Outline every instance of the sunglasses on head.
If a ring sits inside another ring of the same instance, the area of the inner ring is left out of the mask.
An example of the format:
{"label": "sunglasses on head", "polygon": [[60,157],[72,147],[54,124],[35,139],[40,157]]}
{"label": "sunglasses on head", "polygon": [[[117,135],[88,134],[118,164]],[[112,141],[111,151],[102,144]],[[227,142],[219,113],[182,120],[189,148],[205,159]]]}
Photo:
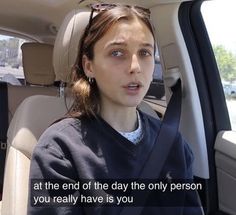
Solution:
{"label": "sunglasses on head", "polygon": [[[130,8],[132,8],[132,7],[139,13],[145,16],[149,19],[150,19],[150,11],[149,9],[138,6],[125,5],[121,4],[109,3],[93,3],[95,4],[90,4],[91,12],[89,20],[88,29],[92,26],[91,25],[93,17],[94,12],[98,12],[97,13],[109,10],[119,6]],[[78,3],[81,4],[83,2],[87,1],[86,0],[82,0]]]}
{"label": "sunglasses on head", "polygon": [[95,12],[99,12],[107,10],[114,8],[118,6],[121,6],[129,8],[133,7],[140,12],[141,12],[146,15],[150,17],[150,11],[149,9],[138,6],[125,5],[121,4],[109,3],[95,3],[90,5],[92,10],[97,11]]}

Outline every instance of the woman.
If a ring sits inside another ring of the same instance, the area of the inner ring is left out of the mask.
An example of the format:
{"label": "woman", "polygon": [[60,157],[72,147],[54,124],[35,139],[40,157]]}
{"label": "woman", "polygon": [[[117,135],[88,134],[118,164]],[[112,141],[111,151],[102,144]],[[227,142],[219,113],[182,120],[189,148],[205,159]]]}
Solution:
{"label": "woman", "polygon": [[[30,175],[31,182],[35,179],[51,180],[56,179],[58,184],[66,182],[70,183],[83,182],[88,180],[131,179],[138,178],[143,167],[152,149],[160,129],[160,121],[149,116],[137,109],[137,107],[145,96],[151,82],[154,69],[155,46],[156,42],[154,32],[149,18],[150,14],[148,10],[138,7],[123,5],[100,4],[93,5],[89,23],[80,41],[78,57],[74,69],[72,81],[72,91],[75,97],[75,101],[68,117],[54,124],[43,133],[35,149],[32,159]],[[37,200],[34,196],[36,188],[33,186],[29,204],[28,213],[32,215],[39,214],[119,214],[123,207],[91,207],[87,204],[81,204],[89,200],[80,196],[85,190],[56,189],[48,187],[42,191],[51,196],[50,207],[38,207]],[[174,146],[168,157],[160,175],[161,179],[171,171],[173,178],[192,178],[192,156],[191,152],[179,134],[176,141],[180,144]],[[189,209],[157,208],[145,207],[141,214],[200,214],[199,209]],[[67,196],[72,194],[81,198],[68,206],[61,199],[61,204],[53,205],[54,196]],[[113,197],[109,197],[103,192],[108,203],[113,202]],[[89,196],[96,196],[96,191],[89,189]],[[98,14],[94,15],[95,10]]]}

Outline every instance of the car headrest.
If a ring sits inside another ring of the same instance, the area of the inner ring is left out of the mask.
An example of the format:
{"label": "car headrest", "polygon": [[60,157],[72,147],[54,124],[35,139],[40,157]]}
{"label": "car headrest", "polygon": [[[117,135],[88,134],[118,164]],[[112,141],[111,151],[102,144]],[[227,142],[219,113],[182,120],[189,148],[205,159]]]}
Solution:
{"label": "car headrest", "polygon": [[69,75],[77,57],[79,41],[89,20],[90,14],[90,10],[87,8],[83,9],[75,9],[68,14],[61,25],[56,38],[54,46],[53,57],[53,64],[56,76],[56,81],[68,82]]}
{"label": "car headrest", "polygon": [[53,85],[55,80],[55,75],[52,63],[53,49],[53,45],[31,42],[30,43],[26,43],[22,44],[21,48],[22,50],[22,57],[23,67],[25,78],[27,83],[34,85]]}

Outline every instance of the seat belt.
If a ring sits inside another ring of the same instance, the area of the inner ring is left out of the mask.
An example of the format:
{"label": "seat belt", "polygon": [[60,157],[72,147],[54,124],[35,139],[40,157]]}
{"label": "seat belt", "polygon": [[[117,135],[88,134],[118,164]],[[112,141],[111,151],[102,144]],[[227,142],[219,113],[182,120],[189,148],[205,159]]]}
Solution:
{"label": "seat belt", "polygon": [[4,174],[5,161],[7,145],[7,139],[8,121],[8,92],[7,83],[5,82],[0,82],[0,193],[2,193],[3,182]]}
{"label": "seat belt", "polygon": [[[171,97],[170,101],[167,107],[161,126],[160,131],[155,143],[159,142],[163,142],[163,144],[154,144],[153,149],[148,159],[145,164],[139,177],[141,179],[158,179],[163,166],[165,162],[172,145],[175,141],[176,136],[178,132],[180,120],[181,110],[182,91],[181,86],[181,80],[179,79],[175,85],[171,89],[173,93]],[[129,214],[138,215],[142,213],[143,207],[124,207],[121,211],[120,215],[131,215]],[[142,201],[144,206],[150,192],[144,192],[142,196]],[[136,192],[140,191],[131,190],[131,196],[136,196]],[[156,155],[158,151],[162,151],[161,156]]]}

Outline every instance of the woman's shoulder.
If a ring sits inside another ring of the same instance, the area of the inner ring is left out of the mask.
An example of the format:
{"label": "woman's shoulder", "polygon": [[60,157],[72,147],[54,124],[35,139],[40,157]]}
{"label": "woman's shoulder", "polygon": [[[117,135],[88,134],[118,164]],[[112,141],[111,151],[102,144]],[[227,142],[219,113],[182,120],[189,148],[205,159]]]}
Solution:
{"label": "woman's shoulder", "polygon": [[45,130],[43,134],[58,134],[72,132],[72,131],[77,132],[80,130],[81,124],[81,120],[77,118],[67,117],[69,118],[65,118],[58,120],[52,124]]}
{"label": "woman's shoulder", "polygon": [[56,121],[49,126],[46,130],[65,131],[64,130],[72,129],[71,128],[80,126],[81,122],[81,120],[77,118],[71,117],[65,117],[67,118],[63,118]]}
{"label": "woman's shoulder", "polygon": [[139,110],[140,115],[143,120],[145,124],[149,124],[151,127],[160,128],[161,122],[160,118],[159,118],[157,114],[155,118],[153,115],[151,115],[146,113],[141,110]]}
{"label": "woman's shoulder", "polygon": [[[190,146],[184,138],[182,134],[181,134],[178,130],[174,140],[175,144],[174,143],[172,149],[173,147],[175,153],[178,151],[182,151],[187,161],[187,163],[192,163],[194,157],[193,154],[192,150]],[[146,126],[148,126],[149,131],[151,130],[155,131],[156,134],[160,134],[159,133],[161,126],[161,120],[141,111],[140,110],[141,115],[146,122]],[[169,134],[167,133],[173,132],[173,127],[171,126],[162,126],[162,129],[166,129],[166,133]]]}
{"label": "woman's shoulder", "polygon": [[42,134],[39,139],[37,146],[39,146],[44,147],[44,146],[48,147],[53,142],[65,142],[65,139],[68,143],[71,140],[80,136],[81,125],[81,121],[79,119],[75,118],[64,118],[50,125]]}

